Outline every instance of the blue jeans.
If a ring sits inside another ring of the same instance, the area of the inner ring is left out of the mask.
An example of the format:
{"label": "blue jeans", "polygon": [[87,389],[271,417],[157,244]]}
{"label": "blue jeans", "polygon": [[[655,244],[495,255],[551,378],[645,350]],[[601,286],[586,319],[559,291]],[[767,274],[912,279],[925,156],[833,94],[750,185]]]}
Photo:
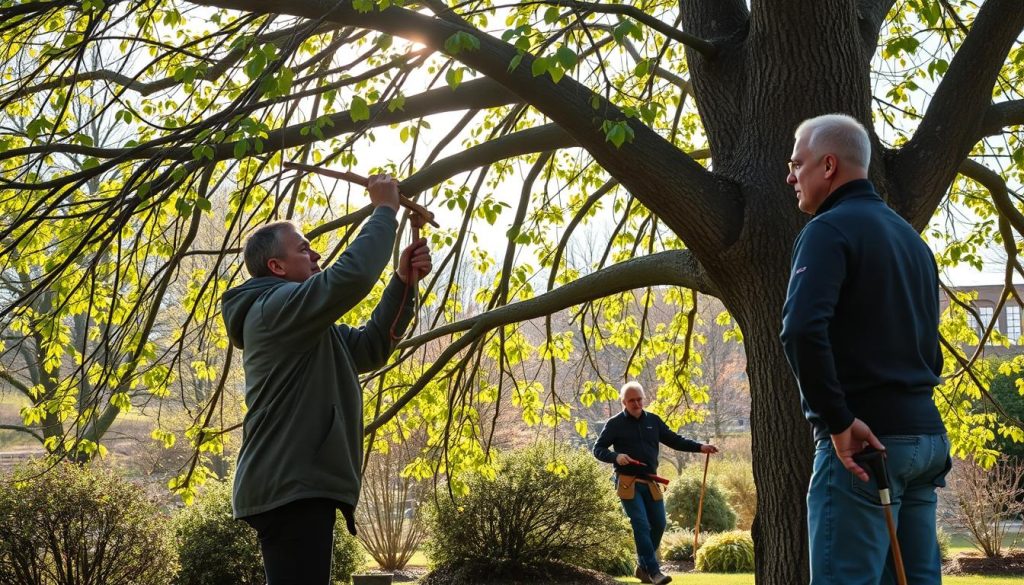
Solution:
{"label": "blue jeans", "polygon": [[[811,481],[807,498],[810,547],[811,585],[887,585],[896,583],[887,526],[874,477],[866,483],[859,480],[842,466],[829,439],[817,442]],[[948,437],[943,435],[879,436],[886,449],[893,514],[908,583],[916,585],[941,585],[941,563],[936,536],[936,487],[945,487],[945,477],[951,466]]]}
{"label": "blue jeans", "polygon": [[664,500],[655,501],[652,496],[648,485],[636,481],[635,488],[635,497],[631,500],[620,500],[623,508],[631,523],[639,566],[649,574],[656,574],[660,572],[660,566],[656,557],[656,552],[659,546],[666,527],[666,517]]}

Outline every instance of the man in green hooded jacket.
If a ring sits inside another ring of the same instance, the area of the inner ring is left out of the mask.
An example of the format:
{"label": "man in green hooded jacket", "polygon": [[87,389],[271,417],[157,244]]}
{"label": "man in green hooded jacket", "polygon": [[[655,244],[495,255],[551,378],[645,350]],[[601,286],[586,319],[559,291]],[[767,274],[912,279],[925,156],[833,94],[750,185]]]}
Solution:
{"label": "man in green hooded jacket", "polygon": [[226,292],[222,299],[223,318],[232,344],[243,350],[247,408],[233,491],[233,515],[257,529],[269,585],[326,585],[329,580],[336,509],[342,511],[350,532],[355,533],[353,513],[360,494],[363,426],[362,393],[356,374],[381,368],[394,350],[396,337],[411,322],[415,301],[415,284],[432,269],[425,238],[414,242],[403,251],[396,274],[392,277],[367,324],[357,328],[335,323],[369,294],[390,259],[396,235],[399,200],[397,181],[386,174],[369,178],[368,191],[375,210],[353,242],[333,265],[321,271],[319,256],[291,222],[276,222],[260,227],[245,241],[244,260],[252,279]]}

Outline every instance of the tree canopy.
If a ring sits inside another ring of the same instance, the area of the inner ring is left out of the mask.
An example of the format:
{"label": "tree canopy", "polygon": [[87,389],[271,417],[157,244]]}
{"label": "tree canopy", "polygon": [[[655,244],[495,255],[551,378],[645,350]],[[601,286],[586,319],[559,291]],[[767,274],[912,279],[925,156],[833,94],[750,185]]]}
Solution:
{"label": "tree canopy", "polygon": [[[241,357],[228,346],[218,313],[219,295],[245,278],[238,253],[246,232],[272,218],[295,218],[331,260],[369,214],[359,189],[284,169],[285,160],[364,172],[378,167],[403,177],[402,191],[455,219],[428,233],[439,259],[424,292],[420,322],[389,367],[365,379],[367,440],[378,450],[420,428],[443,457],[421,457],[406,472],[423,476],[491,465],[486,451],[504,402],[512,402],[526,422],[589,432],[587,408],[614,399],[621,377],[649,375],[658,395],[654,408],[679,424],[700,414],[686,406],[707,400],[701,379],[699,311],[702,295],[717,297],[729,311],[720,318],[747,349],[758,504],[755,532],[759,583],[795,583],[806,579],[803,496],[810,469],[810,438],[777,337],[792,240],[804,222],[784,178],[795,126],[808,116],[837,111],[855,116],[873,131],[872,178],[889,203],[937,247],[940,265],[981,264],[981,250],[994,241],[1006,251],[1005,302],[1020,302],[1012,285],[1024,222],[1019,193],[1024,166],[1023,13],[1019,0],[753,0],[461,2],[194,0],[0,0],[0,257],[4,359],[0,377],[28,399],[19,430],[36,435],[51,452],[86,458],[102,451],[102,434],[132,405],[182,403],[193,420],[188,436],[200,453],[177,485],[186,490],[204,477],[204,459],[219,452],[239,413],[223,407]],[[937,395],[958,454],[990,457],[994,433],[1023,436],[1014,425],[974,408],[991,374],[961,348],[976,341],[969,302],[958,298],[943,326],[948,378]],[[621,351],[622,362],[608,367],[593,356],[606,348]],[[344,319],[364,321],[379,291]],[[969,222],[929,223],[938,211],[953,219],[969,210]],[[579,386],[559,389],[565,371],[576,369]],[[170,444],[175,435],[163,424],[152,435]],[[655,306],[670,308],[663,320],[650,319]]]}

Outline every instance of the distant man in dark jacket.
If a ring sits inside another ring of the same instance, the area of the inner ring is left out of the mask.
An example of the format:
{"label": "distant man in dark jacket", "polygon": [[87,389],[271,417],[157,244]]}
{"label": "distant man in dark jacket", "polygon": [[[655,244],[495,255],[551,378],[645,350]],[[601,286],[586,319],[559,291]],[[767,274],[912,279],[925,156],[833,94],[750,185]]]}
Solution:
{"label": "distant man in dark jacket", "polygon": [[656,475],[659,461],[659,443],[679,451],[717,453],[717,447],[687,439],[669,429],[660,417],[644,410],[644,390],[638,382],[632,380],[621,387],[620,394],[623,411],[606,422],[593,450],[595,457],[602,462],[614,464],[617,489],[623,508],[631,523],[639,563],[634,575],[644,583],[665,584],[672,578],[661,573],[656,553],[666,526],[666,514],[660,486],[648,479],[648,475]]}
{"label": "distant man in dark jacket", "polygon": [[247,407],[233,493],[234,516],[253,526],[258,533],[269,585],[325,585],[329,584],[336,510],[342,510],[350,532],[354,533],[353,511],[360,493],[363,428],[362,394],[356,373],[383,367],[394,348],[393,333],[401,333],[411,320],[416,292],[411,284],[431,271],[431,257],[424,238],[404,249],[397,274],[390,281],[368,323],[359,328],[335,323],[371,291],[389,260],[395,240],[399,201],[397,181],[387,175],[371,176],[368,189],[375,210],[353,242],[333,265],[321,271],[319,256],[291,222],[277,222],[261,227],[248,238],[244,250],[245,265],[253,278],[224,294],[221,309],[231,342],[243,351]]}
{"label": "distant man in dark jacket", "polygon": [[795,242],[788,295],[783,312],[782,343],[802,393],[804,413],[813,426],[816,452],[807,501],[812,585],[871,585],[895,583],[887,530],[874,480],[852,458],[867,446],[886,451],[894,511],[908,582],[918,585],[941,583],[939,550],[936,540],[936,487],[941,487],[950,467],[949,444],[942,420],[931,396],[943,370],[937,332],[939,316],[937,270],[932,252],[908,223],[886,206],[867,178],[871,149],[868,133],[856,119],[843,115],[828,115],[807,120],[798,127],[787,180],[795,188],[800,210],[813,216]]}

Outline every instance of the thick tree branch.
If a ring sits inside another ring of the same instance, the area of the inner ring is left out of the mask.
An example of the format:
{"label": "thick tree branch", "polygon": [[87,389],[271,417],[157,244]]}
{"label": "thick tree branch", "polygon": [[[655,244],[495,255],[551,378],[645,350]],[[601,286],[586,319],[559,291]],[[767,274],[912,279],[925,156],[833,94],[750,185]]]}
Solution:
{"label": "thick tree branch", "polygon": [[859,0],[857,8],[858,20],[865,58],[869,60],[874,56],[877,46],[881,28],[889,11],[894,4],[896,0]]}
{"label": "thick tree branch", "polygon": [[985,114],[977,140],[990,136],[1002,133],[1007,127],[1024,125],[1024,100],[1014,100],[1012,101],[1000,102],[989,107]]}
{"label": "thick tree branch", "polygon": [[409,195],[417,194],[456,175],[491,163],[526,154],[577,146],[577,142],[566,131],[554,124],[547,124],[513,133],[493,139],[465,150],[457,154],[441,159],[415,173],[401,183],[402,189]]}
{"label": "thick tree branch", "polygon": [[399,349],[418,346],[443,336],[466,331],[479,325],[485,330],[540,317],[574,306],[625,291],[652,286],[684,286],[712,296],[718,296],[718,291],[692,253],[686,250],[673,250],[636,258],[604,268],[551,291],[528,300],[500,307],[464,320],[439,327],[401,343]]}
{"label": "thick tree branch", "polygon": [[30,14],[37,14],[45,12],[55,8],[69,6],[74,3],[69,0],[52,0],[54,1],[31,2],[21,4],[0,9],[0,22],[8,21],[14,17]]}
{"label": "thick tree branch", "polygon": [[988,0],[980,9],[968,35],[952,60],[946,74],[940,83],[913,138],[897,153],[890,170],[900,191],[891,203],[918,228],[927,223],[953,178],[960,162],[965,159],[978,138],[990,108],[993,87],[1006,57],[1024,26],[1024,11],[1019,0]]}
{"label": "thick tree branch", "polygon": [[[455,90],[445,87],[432,90],[407,98],[403,108],[389,111],[386,104],[378,103],[370,107],[370,119],[354,122],[348,110],[328,115],[319,129],[325,139],[366,128],[392,124],[449,111],[503,106],[516,101],[515,96],[493,81],[483,78],[462,84]],[[102,148],[73,144],[48,144],[9,150],[0,154],[0,160],[24,155],[61,153],[88,156],[105,159],[121,157],[125,159],[147,159],[158,156],[162,159],[187,161],[194,160],[191,148],[140,148],[128,149]],[[265,140],[262,154],[304,145],[321,139],[309,130],[311,123],[301,123],[271,131]],[[214,146],[214,161],[233,159],[236,142],[228,142]]]}
{"label": "thick tree branch", "polygon": [[[286,4],[264,0],[191,0],[196,4],[253,12],[285,13],[371,29],[409,39],[441,51],[458,32],[479,41],[479,48],[462,48],[453,57],[504,86],[540,111],[574,137],[592,156],[696,251],[714,255],[736,240],[741,225],[742,200],[735,184],[708,171],[646,125],[629,119],[614,105],[567,75],[556,84],[547,76],[532,75],[533,55],[520,53],[515,47],[477,29],[451,13],[437,18],[393,6],[382,10],[360,13],[348,2],[333,2],[326,0],[295,0]],[[618,147],[608,141],[603,126],[606,121],[627,123],[633,134],[632,141]]]}
{"label": "thick tree branch", "polygon": [[541,317],[575,305],[620,292],[657,285],[685,286],[714,296],[717,292],[691,252],[684,250],[674,250],[634,259],[598,271],[557,289],[529,300],[501,307],[460,322],[439,328],[401,343],[398,348],[420,345],[443,335],[466,331],[449,345],[411,387],[383,413],[364,428],[364,436],[368,436],[388,422],[437,376],[450,360],[467,347],[476,343],[488,332],[501,326]]}
{"label": "thick tree branch", "polygon": [[704,38],[716,40],[730,38],[745,30],[749,24],[750,14],[747,4],[744,0],[680,0],[680,8],[683,19],[683,26],[694,34]]}

